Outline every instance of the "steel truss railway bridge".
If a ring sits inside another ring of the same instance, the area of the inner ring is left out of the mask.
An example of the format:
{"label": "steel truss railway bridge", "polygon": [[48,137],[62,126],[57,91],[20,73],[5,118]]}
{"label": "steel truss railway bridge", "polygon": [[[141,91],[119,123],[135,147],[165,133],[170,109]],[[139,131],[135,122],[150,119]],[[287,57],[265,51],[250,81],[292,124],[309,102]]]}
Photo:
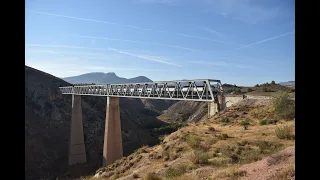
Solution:
{"label": "steel truss railway bridge", "polygon": [[59,87],[62,94],[68,94],[72,95],[72,119],[71,124],[69,154],[69,165],[86,162],[86,157],[84,140],[83,129],[81,100],[81,96],[85,95],[94,96],[106,96],[107,98],[105,131],[103,153],[103,166],[106,166],[123,157],[120,117],[119,97],[130,98],[160,99],[167,100],[192,101],[208,102],[208,118],[219,111],[225,109],[225,100],[222,87],[220,80],[206,79],[198,79],[196,80],[166,81],[156,82],[135,83],[123,84],[106,84],[96,85],[74,86]]}

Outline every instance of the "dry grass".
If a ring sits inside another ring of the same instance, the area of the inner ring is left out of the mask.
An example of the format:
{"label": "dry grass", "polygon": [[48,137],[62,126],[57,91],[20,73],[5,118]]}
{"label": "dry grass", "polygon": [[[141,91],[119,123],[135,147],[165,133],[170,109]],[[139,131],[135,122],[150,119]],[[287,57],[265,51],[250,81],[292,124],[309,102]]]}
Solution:
{"label": "dry grass", "polygon": [[172,178],[172,180],[198,180],[198,179],[195,175],[189,174],[184,174],[181,176]]}
{"label": "dry grass", "polygon": [[201,138],[199,136],[195,135],[190,135],[188,136],[187,137],[186,141],[191,147],[196,148],[198,148],[200,144],[201,140]]}
{"label": "dry grass", "polygon": [[290,166],[290,167],[286,169],[276,173],[277,174],[272,175],[269,179],[268,177],[268,180],[285,180],[294,179],[295,175],[295,170],[294,166]]}
{"label": "dry grass", "polygon": [[240,178],[241,177],[245,176],[248,173],[245,171],[237,170],[239,169],[235,166],[230,166],[232,167],[229,167],[225,169],[219,171],[213,175],[213,179],[217,179],[228,178],[230,180],[236,180]]}
{"label": "dry grass", "polygon": [[286,140],[292,139],[294,138],[293,131],[293,127],[286,125],[282,125],[284,126],[280,126],[275,129],[276,136],[280,139],[288,139]]}
{"label": "dry grass", "polygon": [[290,154],[282,153],[277,153],[272,155],[271,155],[268,160],[268,162],[267,160],[269,166],[271,165],[275,165],[282,161],[284,161],[289,158]]}
{"label": "dry grass", "polygon": [[207,152],[199,151],[193,151],[191,152],[190,153],[189,158],[191,161],[192,162],[195,164],[207,164],[209,163],[208,158],[209,160],[209,156]]}
{"label": "dry grass", "polygon": [[232,163],[232,159],[228,157],[216,157],[209,159],[209,163],[215,167],[224,167]]}
{"label": "dry grass", "polygon": [[145,180],[162,180],[162,179],[159,175],[155,175],[157,174],[153,172],[154,173],[148,173],[145,178]]}
{"label": "dry grass", "polygon": [[139,175],[135,173],[131,176],[136,179],[137,178],[139,178]]}
{"label": "dry grass", "polygon": [[168,168],[165,173],[165,177],[170,179],[176,177],[180,176],[187,172],[187,165],[186,165],[180,164],[182,165],[179,165],[176,167],[175,168],[171,167]]}

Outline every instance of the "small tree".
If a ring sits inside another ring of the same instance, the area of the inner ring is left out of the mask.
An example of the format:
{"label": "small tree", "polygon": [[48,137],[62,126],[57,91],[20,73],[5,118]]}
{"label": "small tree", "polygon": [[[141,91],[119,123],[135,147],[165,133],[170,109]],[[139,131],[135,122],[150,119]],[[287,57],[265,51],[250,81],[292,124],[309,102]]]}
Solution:
{"label": "small tree", "polygon": [[242,127],[243,125],[244,130],[248,130],[247,129],[250,124],[248,121],[244,121],[242,122],[241,123]]}
{"label": "small tree", "polygon": [[261,85],[257,84],[256,83],[255,87],[259,87]]}
{"label": "small tree", "polygon": [[275,81],[272,81],[271,84],[275,84]]}

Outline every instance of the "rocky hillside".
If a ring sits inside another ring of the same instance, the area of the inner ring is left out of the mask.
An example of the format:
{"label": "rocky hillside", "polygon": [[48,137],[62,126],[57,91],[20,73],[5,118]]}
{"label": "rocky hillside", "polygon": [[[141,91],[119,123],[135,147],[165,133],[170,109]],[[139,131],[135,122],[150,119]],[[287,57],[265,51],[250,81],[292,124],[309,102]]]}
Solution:
{"label": "rocky hillside", "polygon": [[207,117],[207,103],[203,102],[189,101],[180,101],[175,103],[162,113],[158,118],[166,122],[197,122]]}
{"label": "rocky hillside", "polygon": [[[262,180],[277,179],[295,179],[294,160],[295,128],[295,124],[294,120],[280,116],[279,112],[273,110],[277,106],[273,106],[268,99],[246,99],[237,103],[225,111],[219,113],[207,120],[199,123],[190,123],[186,126],[166,136],[160,144],[152,147],[144,146],[134,153],[119,160],[107,167],[101,168],[96,171],[95,175],[81,178],[81,180],[105,180],[110,179],[129,180],[134,179],[157,180],[163,180],[167,179],[180,180],[216,179],[231,180],[236,179],[249,180],[264,179]],[[292,105],[290,110],[295,110]]]}
{"label": "rocky hillside", "polygon": [[[26,140],[25,144],[26,150],[26,166],[25,164],[26,179],[30,180],[43,178],[54,179],[58,176],[77,176],[84,175],[100,167],[102,162],[102,152],[105,117],[106,97],[100,97],[86,96],[82,98],[85,143],[88,163],[75,167],[68,167],[68,154],[69,136],[71,117],[71,95],[64,95],[60,94],[58,87],[71,85],[70,84],[58,78],[44,72],[25,66],[25,130]],[[169,107],[171,104],[164,101],[155,101],[151,100],[145,101],[138,99],[121,98],[120,100],[122,133],[123,137],[124,155],[127,155],[143,145],[154,145],[159,142],[158,137],[151,132],[153,128],[157,128],[164,124],[155,117],[160,114],[147,107],[153,107],[159,110],[163,110]]]}

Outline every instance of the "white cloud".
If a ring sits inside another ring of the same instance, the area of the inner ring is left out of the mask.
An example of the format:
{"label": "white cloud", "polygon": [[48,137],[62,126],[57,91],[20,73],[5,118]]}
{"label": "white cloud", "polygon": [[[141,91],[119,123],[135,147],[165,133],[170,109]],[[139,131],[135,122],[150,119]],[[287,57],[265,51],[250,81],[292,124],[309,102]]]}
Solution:
{"label": "white cloud", "polygon": [[289,31],[291,32],[287,32],[283,34],[279,35],[269,38],[256,42],[243,46],[242,46],[238,48],[234,49],[235,50],[241,49],[249,47],[262,43],[267,42],[271,40],[277,39],[281,37],[286,36],[290,34],[294,33],[294,31]]}
{"label": "white cloud", "polygon": [[117,52],[123,54],[129,55],[130,56],[137,57],[139,58],[148,60],[157,62],[173,66],[183,67],[182,66],[174,63],[169,62],[164,60],[159,57],[154,57],[147,55],[143,55],[131,53],[116,49],[112,48],[108,48],[108,50]]}

